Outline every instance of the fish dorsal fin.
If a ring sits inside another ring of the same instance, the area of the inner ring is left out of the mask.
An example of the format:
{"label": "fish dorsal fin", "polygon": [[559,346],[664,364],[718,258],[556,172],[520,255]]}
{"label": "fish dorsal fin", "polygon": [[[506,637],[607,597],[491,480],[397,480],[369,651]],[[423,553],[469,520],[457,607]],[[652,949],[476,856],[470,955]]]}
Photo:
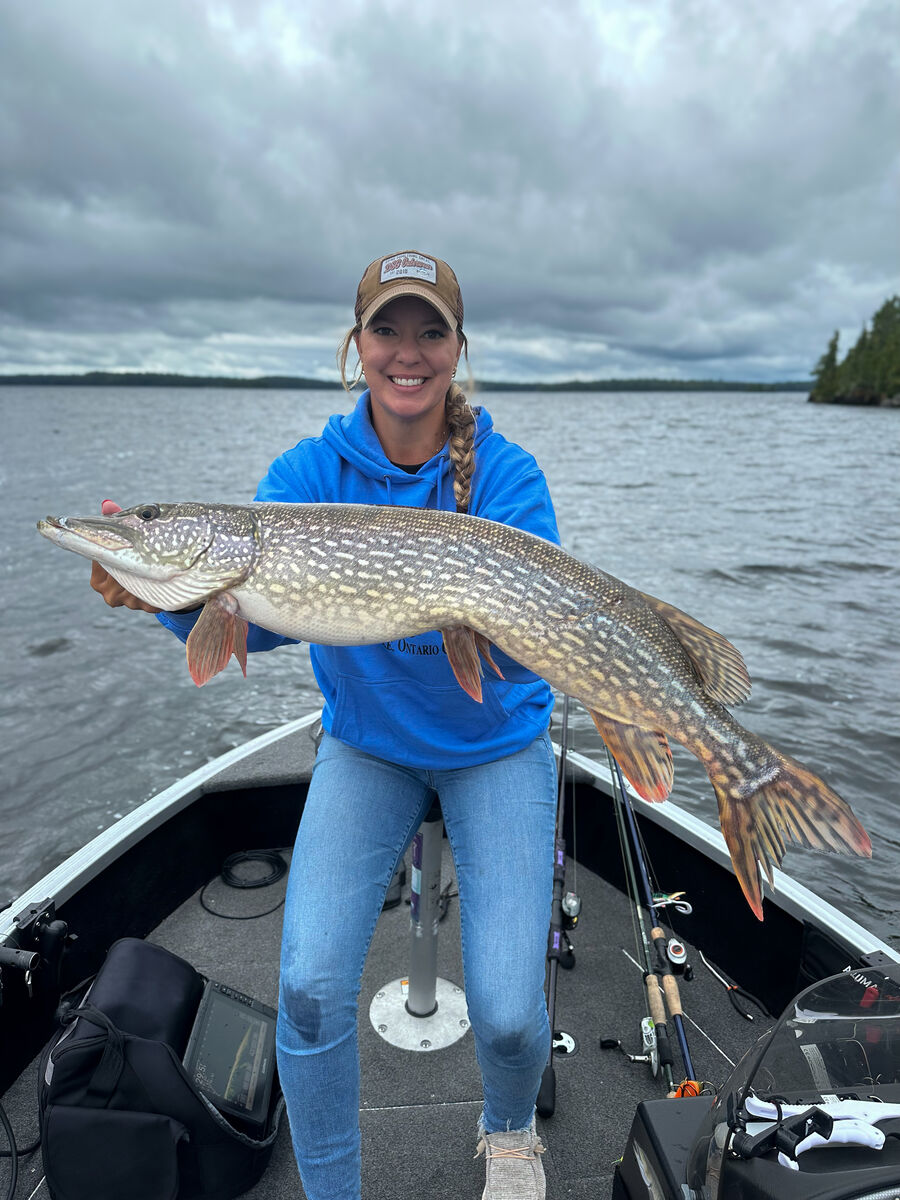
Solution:
{"label": "fish dorsal fin", "polygon": [[666,737],[662,732],[643,729],[636,726],[622,723],[594,710],[588,710],[601,736],[620,766],[623,773],[640,796],[647,801],[658,802],[665,800],[670,794],[674,776],[673,758]]}
{"label": "fish dorsal fin", "polygon": [[483,672],[479,655],[479,651],[501,680],[502,674],[491,656],[491,643],[483,635],[466,626],[450,626],[442,629],[443,642],[451,667],[460,686],[477,702],[482,703],[482,693],[481,680]]}
{"label": "fish dorsal fin", "polygon": [[646,601],[671,627],[687,653],[709,696],[722,704],[737,704],[747,699],[751,690],[750,677],[741,654],[726,638],[677,608],[645,593],[639,593]]}
{"label": "fish dorsal fin", "polygon": [[209,599],[204,606],[187,640],[186,647],[188,664],[191,675],[197,685],[202,686],[218,673],[224,669],[233,653],[246,677],[247,639],[248,625],[246,620],[238,614],[238,603],[227,591]]}

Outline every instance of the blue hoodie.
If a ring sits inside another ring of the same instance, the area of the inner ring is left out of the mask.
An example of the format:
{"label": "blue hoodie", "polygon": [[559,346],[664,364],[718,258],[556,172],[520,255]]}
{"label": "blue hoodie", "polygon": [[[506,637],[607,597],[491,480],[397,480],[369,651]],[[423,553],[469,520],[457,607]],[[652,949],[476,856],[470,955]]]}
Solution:
{"label": "blue hoodie", "polygon": [[[482,704],[471,699],[457,683],[443,648],[440,631],[387,643],[355,647],[310,645],[311,664],[324,697],[323,726],[331,735],[378,757],[412,766],[438,769],[476,765],[519,751],[547,728],[554,700],[548,684],[498,650],[494,658],[504,677],[501,681],[485,663]],[[344,502],[453,509],[452,468],[446,447],[412,474],[389,462],[371,424],[367,390],[349,415],[333,414],[320,437],[304,439],[273,462],[256,493],[256,500],[286,502]],[[559,535],[546,481],[533,456],[495,432],[488,412],[476,407],[475,463],[469,511],[476,515],[518,527],[558,543]],[[247,638],[251,653],[293,642],[252,625]],[[185,641],[199,614],[162,613],[158,619]]]}

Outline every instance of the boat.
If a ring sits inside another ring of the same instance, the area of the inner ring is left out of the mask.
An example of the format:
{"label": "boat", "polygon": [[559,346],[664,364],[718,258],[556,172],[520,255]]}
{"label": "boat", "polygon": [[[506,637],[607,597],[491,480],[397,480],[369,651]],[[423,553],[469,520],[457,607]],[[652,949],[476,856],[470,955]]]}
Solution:
{"label": "boat", "polygon": [[[547,981],[555,1041],[538,1106],[548,1200],[713,1200],[718,1196],[896,1196],[900,1178],[897,1156],[855,1146],[777,1157],[832,1120],[820,1117],[827,1090],[870,1104],[880,1087],[891,1100],[900,1048],[881,1000],[864,1036],[856,1037],[853,1005],[881,982],[882,1000],[900,974],[900,958],[888,945],[780,870],[765,888],[765,921],[758,923],[742,897],[721,835],[671,801],[651,806],[621,792],[614,765],[571,753],[555,729],[562,772],[560,836],[563,840]],[[175,953],[208,979],[266,1006],[275,1006],[284,875],[314,761],[319,723],[315,712],[263,734],[189,774],[114,823],[0,912],[0,1097],[19,1151],[11,1197],[50,1197],[40,1148],[37,1098],[43,1049],[57,1036],[59,999],[97,972],[120,939],[140,939]],[[428,856],[441,886],[437,897],[422,886],[423,858],[411,862],[380,918],[365,971],[359,1009],[364,1196],[369,1200],[405,1195],[430,1200],[481,1196],[484,1162],[474,1158],[481,1083],[467,1025],[452,864],[437,812],[422,828],[410,853]],[[621,839],[625,798],[639,838],[633,848],[666,893],[649,897],[668,941],[665,968],[680,1000],[672,1088],[661,1065],[657,1025],[648,1018],[638,910]],[[793,1023],[802,1012],[806,1034],[837,1027],[822,980],[850,988],[842,1034],[844,1079],[823,1068],[803,1084],[775,1068],[799,1036]],[[245,1196],[271,1199],[303,1196],[284,1120],[262,1176]],[[767,1118],[741,1108],[750,1091],[807,1106],[816,1116],[778,1110]],[[0,1194],[13,1183],[8,1156],[0,1161]],[[876,1028],[882,1031],[878,1072],[869,1060]],[[688,1073],[678,1054],[682,1031],[694,1070]],[[433,999],[411,1005],[411,995],[431,985]],[[440,918],[428,926],[425,902],[438,904]],[[754,1172],[765,1171],[764,1190],[754,1191]],[[839,1163],[839,1185],[822,1188]],[[739,1191],[728,1170],[741,1168]]]}

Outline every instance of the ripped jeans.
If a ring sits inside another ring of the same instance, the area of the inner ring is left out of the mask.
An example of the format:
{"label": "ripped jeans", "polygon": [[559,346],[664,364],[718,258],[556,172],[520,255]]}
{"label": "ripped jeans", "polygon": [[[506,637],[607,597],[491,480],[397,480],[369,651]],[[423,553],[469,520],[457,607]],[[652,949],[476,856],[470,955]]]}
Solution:
{"label": "ripped jeans", "polygon": [[457,875],[466,999],[484,1091],[483,1127],[489,1132],[528,1127],[551,1046],[543,984],[551,909],[557,773],[547,732],[521,752],[480,766],[438,771],[404,767],[372,757],[325,734],[319,751],[293,855],[284,914],[277,1041],[278,1068],[286,1099],[295,1154],[308,1200],[359,1200],[361,1189],[357,1009],[363,967],[388,886],[397,866],[430,807],[435,792],[439,795]]}

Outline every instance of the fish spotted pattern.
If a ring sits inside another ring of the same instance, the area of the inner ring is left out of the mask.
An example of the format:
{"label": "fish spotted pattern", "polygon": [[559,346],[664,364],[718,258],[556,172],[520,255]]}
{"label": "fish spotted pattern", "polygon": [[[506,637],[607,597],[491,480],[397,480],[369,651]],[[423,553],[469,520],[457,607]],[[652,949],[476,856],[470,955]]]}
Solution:
{"label": "fish spotted pattern", "polygon": [[439,629],[460,686],[480,701],[483,661],[495,672],[491,644],[586,705],[599,731],[638,794],[651,802],[666,799],[674,782],[669,737],[681,743],[703,763],[717,796],[720,822],[739,882],[755,914],[762,920],[761,866],[770,884],[788,843],[867,856],[871,841],[845,802],[811,771],[739,725],[725,706],[745,700],[751,685],[741,655],[728,641],[684,612],[570,556],[555,544],[507,525],[453,512],[347,504],[144,504],[105,517],[51,518],[39,523],[39,532],[63,547],[100,562],[124,587],[150,604],[169,610],[204,604],[186,647],[194,681],[202,685],[236,656],[245,672],[247,622],[304,641],[338,646],[385,642]]}

